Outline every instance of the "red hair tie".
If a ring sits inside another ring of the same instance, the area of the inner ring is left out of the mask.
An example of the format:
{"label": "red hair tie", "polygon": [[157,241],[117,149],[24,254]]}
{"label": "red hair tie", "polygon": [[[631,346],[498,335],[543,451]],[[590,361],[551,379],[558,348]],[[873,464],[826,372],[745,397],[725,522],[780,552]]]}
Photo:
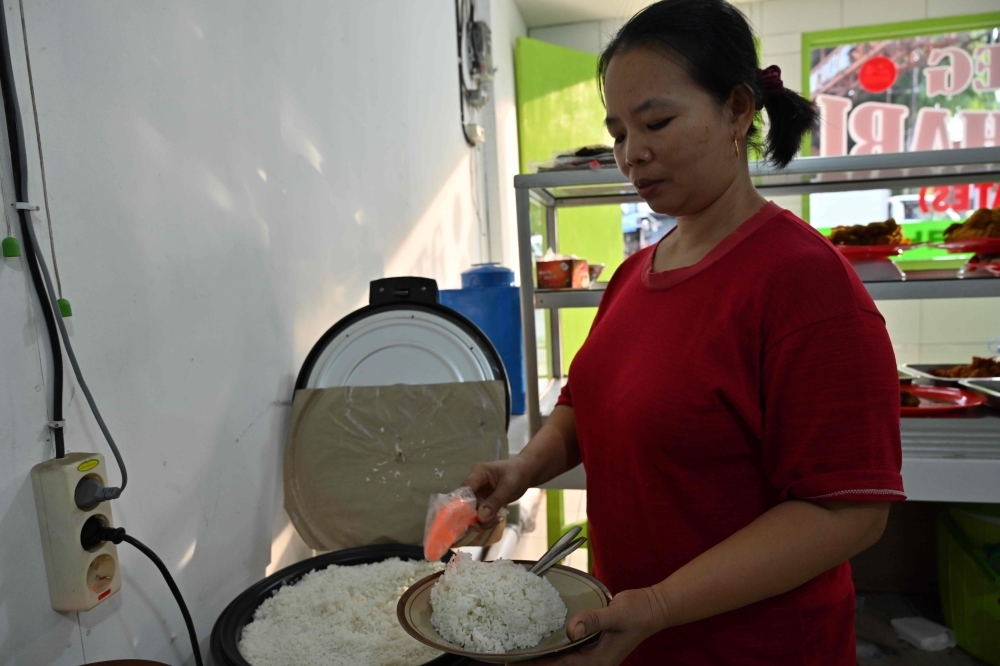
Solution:
{"label": "red hair tie", "polygon": [[783,95],[786,89],[781,78],[781,69],[776,65],[772,65],[766,68],[758,70],[757,77],[758,87],[761,93],[763,100],[774,98]]}

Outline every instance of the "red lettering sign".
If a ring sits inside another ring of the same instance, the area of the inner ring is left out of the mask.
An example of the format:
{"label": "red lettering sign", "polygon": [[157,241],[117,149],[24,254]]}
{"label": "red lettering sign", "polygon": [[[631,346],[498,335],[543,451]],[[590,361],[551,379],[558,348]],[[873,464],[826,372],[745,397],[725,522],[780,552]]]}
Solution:
{"label": "red lettering sign", "polygon": [[[960,213],[976,208],[996,207],[1000,206],[1000,184],[984,183],[972,185],[939,186],[920,188],[918,202],[920,210],[927,215],[932,210],[939,212],[944,212],[950,209]],[[996,192],[992,205],[989,204],[989,189],[996,187]],[[928,190],[933,190],[933,195],[930,201],[928,201]],[[977,194],[974,202],[972,199],[972,192],[973,188]]]}

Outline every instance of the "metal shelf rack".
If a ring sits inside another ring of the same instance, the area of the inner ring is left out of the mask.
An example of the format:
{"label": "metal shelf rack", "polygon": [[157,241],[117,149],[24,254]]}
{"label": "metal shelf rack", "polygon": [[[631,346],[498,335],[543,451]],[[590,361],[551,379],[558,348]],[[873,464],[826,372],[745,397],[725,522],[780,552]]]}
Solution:
{"label": "metal shelf rack", "polygon": [[[557,171],[515,176],[516,201],[522,316],[524,331],[529,435],[537,432],[542,423],[540,400],[542,394],[561,385],[562,361],[559,309],[598,306],[603,292],[603,284],[588,290],[539,290],[534,287],[535,274],[531,243],[530,207],[533,202],[544,207],[548,245],[554,249],[558,248],[557,213],[560,208],[642,201],[631,184],[616,168]],[[1000,181],[1000,147],[856,156],[798,158],[781,170],[762,163],[750,163],[751,176],[757,188],[765,197],[826,192],[903,188]],[[958,298],[1000,296],[1000,278],[968,279],[918,279],[914,275],[903,281],[865,282],[875,300],[900,299]],[[535,309],[548,309],[552,341],[550,358],[552,379],[544,389],[539,382]]]}

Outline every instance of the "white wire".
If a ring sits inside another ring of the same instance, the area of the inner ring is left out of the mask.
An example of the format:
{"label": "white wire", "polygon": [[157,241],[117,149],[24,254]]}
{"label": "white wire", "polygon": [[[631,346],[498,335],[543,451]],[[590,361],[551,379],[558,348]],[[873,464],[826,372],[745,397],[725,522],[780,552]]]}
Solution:
{"label": "white wire", "polygon": [[61,298],[63,294],[54,245],[54,237],[47,191],[47,183],[45,173],[44,156],[43,156],[37,107],[31,67],[27,33],[24,12],[23,0],[19,0],[20,15],[30,95],[35,128],[35,132],[38,151],[43,196],[49,239],[57,290]]}

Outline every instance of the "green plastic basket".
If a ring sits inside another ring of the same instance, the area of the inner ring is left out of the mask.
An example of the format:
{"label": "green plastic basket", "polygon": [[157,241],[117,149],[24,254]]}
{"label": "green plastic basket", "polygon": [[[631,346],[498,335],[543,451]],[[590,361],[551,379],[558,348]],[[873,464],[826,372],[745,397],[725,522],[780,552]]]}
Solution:
{"label": "green plastic basket", "polygon": [[946,623],[953,631],[957,642],[964,650],[994,666],[1000,666],[1000,505],[986,504],[951,504],[941,509],[938,518],[938,566],[942,607]]}

